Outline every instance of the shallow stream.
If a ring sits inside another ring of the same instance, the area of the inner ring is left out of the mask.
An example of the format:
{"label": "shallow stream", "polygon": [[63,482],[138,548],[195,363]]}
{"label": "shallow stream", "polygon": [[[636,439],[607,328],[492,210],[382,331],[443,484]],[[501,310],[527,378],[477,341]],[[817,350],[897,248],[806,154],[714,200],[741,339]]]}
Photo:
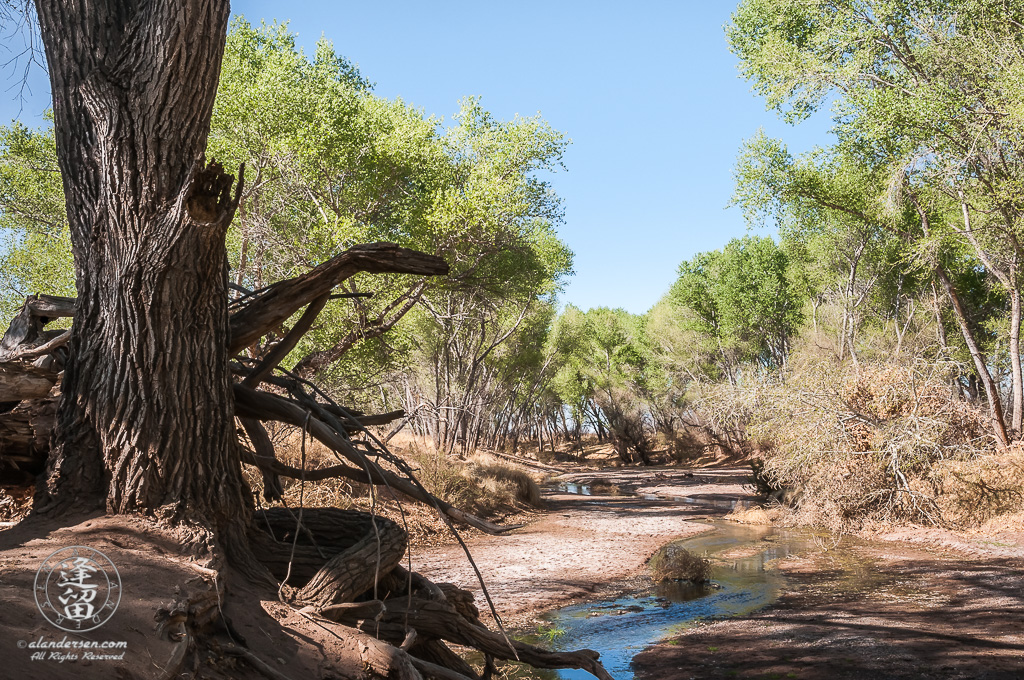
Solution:
{"label": "shallow stream", "polygon": [[[640,651],[701,619],[744,615],[766,606],[776,599],[784,583],[783,577],[771,565],[771,561],[814,548],[813,536],[806,531],[764,526],[742,525],[720,520],[708,520],[714,530],[674,542],[692,553],[710,559],[712,568],[711,584],[698,585],[687,582],[652,583],[648,577],[639,578],[632,595],[564,607],[543,616],[545,623],[527,640],[558,650],[589,648],[600,652],[602,663],[616,680],[632,680],[631,660]],[[579,679],[593,677],[580,669],[549,672],[534,672],[510,677]],[[558,491],[583,495],[620,495],[588,486],[562,483]],[[681,502],[698,502],[705,499],[659,498]]]}
{"label": "shallow stream", "polygon": [[[783,583],[782,577],[769,566],[771,561],[813,547],[812,538],[805,532],[761,526],[740,525],[722,521],[713,521],[714,531],[675,542],[695,554],[708,557],[712,563],[712,583],[707,585],[694,585],[687,582],[641,585],[639,591],[629,596],[565,607],[548,614],[545,642],[558,649],[593,649],[600,652],[602,662],[616,680],[629,680],[634,676],[629,666],[633,657],[645,648],[700,619],[744,615],[767,605],[776,599]],[[584,671],[566,670],[559,672],[557,677],[572,679],[593,677]]]}

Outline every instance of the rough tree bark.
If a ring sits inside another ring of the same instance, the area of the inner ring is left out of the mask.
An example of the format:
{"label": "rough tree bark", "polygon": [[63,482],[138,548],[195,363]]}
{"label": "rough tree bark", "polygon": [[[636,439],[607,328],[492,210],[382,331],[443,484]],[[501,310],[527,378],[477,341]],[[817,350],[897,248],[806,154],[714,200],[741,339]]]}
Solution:
{"label": "rough tree bark", "polygon": [[51,80],[58,156],[63,178],[79,295],[48,477],[37,499],[38,510],[105,504],[109,512],[156,511],[168,518],[222,532],[248,524],[251,512],[236,455],[228,349],[225,234],[236,207],[238,192],[230,193],[234,178],[203,158],[225,42],[229,5],[225,0],[187,0],[171,3],[99,0],[86,8],[69,0],[41,0],[35,2]]}

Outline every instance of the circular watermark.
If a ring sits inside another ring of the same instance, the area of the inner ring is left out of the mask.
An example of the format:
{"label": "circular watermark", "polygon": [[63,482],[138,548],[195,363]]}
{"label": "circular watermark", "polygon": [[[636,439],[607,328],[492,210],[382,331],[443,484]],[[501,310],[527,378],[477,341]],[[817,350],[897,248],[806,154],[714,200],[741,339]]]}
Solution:
{"label": "circular watermark", "polygon": [[47,557],[37,571],[34,588],[34,593],[37,606],[46,620],[61,630],[72,632],[81,632],[93,630],[105,624],[115,612],[121,598],[121,583],[119,574],[113,563],[100,551],[84,546],[70,546],[56,551]]}

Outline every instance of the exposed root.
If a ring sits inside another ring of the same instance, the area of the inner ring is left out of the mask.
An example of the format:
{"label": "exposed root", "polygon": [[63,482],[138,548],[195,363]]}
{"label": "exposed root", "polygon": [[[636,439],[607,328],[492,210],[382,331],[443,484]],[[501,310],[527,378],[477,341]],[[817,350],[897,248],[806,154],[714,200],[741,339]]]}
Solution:
{"label": "exposed root", "polygon": [[340,626],[336,634],[350,637],[358,631],[374,640],[360,638],[360,652],[367,668],[386,677],[429,677],[466,680],[479,680],[479,673],[446,646],[445,641],[477,649],[489,657],[526,662],[539,668],[581,668],[600,678],[610,678],[598,661],[598,653],[589,650],[557,653],[515,641],[483,626],[472,594],[451,584],[437,584],[398,565],[406,548],[404,531],[394,522],[360,512],[318,508],[305,510],[301,528],[285,509],[271,509],[257,514],[253,538],[258,553],[272,572],[280,578],[287,573],[292,578],[290,600],[301,607],[300,614],[318,616]]}

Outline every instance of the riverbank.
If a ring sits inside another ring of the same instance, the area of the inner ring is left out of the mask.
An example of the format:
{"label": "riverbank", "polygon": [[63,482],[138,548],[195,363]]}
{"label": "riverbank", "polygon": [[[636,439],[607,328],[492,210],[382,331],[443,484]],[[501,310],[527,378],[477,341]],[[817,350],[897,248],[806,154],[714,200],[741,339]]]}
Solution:
{"label": "riverbank", "polygon": [[778,567],[787,578],[786,589],[773,605],[747,616],[698,624],[634,657],[635,680],[680,680],[686,678],[789,678],[810,679],[921,678],[991,680],[1021,679],[1024,671],[1024,548],[996,540],[988,552],[985,547],[987,539],[961,540],[962,550],[901,541],[863,543],[855,540],[780,561]]}

